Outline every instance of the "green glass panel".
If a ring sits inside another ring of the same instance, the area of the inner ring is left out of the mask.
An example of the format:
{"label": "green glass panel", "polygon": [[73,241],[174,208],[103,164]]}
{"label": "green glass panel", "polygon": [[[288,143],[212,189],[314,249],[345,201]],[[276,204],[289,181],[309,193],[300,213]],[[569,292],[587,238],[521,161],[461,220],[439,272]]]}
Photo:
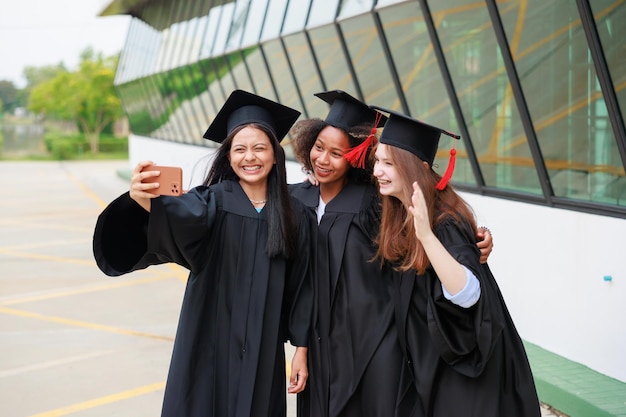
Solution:
{"label": "green glass panel", "polygon": [[323,90],[322,84],[313,59],[312,51],[310,50],[304,34],[298,33],[284,38],[286,49],[295,74],[300,91],[304,100],[308,117],[325,117],[328,110],[328,105],[324,102],[313,95]]}
{"label": "green glass panel", "polygon": [[138,135],[149,135],[152,131],[152,122],[147,100],[139,80],[135,80],[127,83],[119,87],[117,91],[123,104],[123,107],[127,116],[131,130]]}
{"label": "green glass panel", "polygon": [[278,96],[278,101],[287,106],[299,109],[301,108],[299,97],[286,56],[279,40],[275,40],[264,43],[263,47]]}
{"label": "green glass panel", "polygon": [[433,3],[431,11],[456,92],[486,186],[539,195],[543,193],[513,93],[487,9],[483,3],[467,0],[444,0]]}
{"label": "green glass panel", "polygon": [[380,37],[377,31],[371,14],[366,14],[339,22],[342,30],[356,76],[365,100],[371,104],[379,103],[382,95],[393,93],[393,82],[381,43]]}
{"label": "green glass panel", "polygon": [[[626,1],[595,0],[590,2],[596,23],[598,32],[617,98],[621,111],[622,120],[625,120],[626,110],[626,25]],[[626,178],[623,170],[616,175],[612,175],[613,179],[607,186],[606,194],[609,199],[613,196],[617,204],[622,206],[626,205]],[[618,158],[618,153],[614,152],[614,157]],[[619,167],[617,158],[614,163]]]}
{"label": "green glass panel", "polygon": [[[459,134],[458,124],[450,103],[441,72],[439,68],[419,4],[412,2],[381,9],[380,16],[385,36],[388,41],[391,54],[409,109],[410,115],[425,122]],[[458,140],[455,144],[457,151],[457,158],[452,183],[476,186],[476,180],[467,156],[463,142]],[[448,165],[449,149],[452,145],[447,136],[441,136],[440,149],[434,163],[434,169],[442,175]],[[379,92],[381,106],[402,112],[399,98],[392,89],[386,88]],[[381,71],[385,62],[381,61],[379,65]]]}
{"label": "green glass panel", "polygon": [[[502,4],[499,8],[537,137],[555,195],[571,199],[607,203],[616,203],[621,199],[621,204],[626,204],[624,197],[624,169],[620,159],[605,103],[579,15],[576,3],[568,0],[529,0],[523,3],[513,2]],[[622,186],[616,186],[621,181]]]}
{"label": "green glass panel", "polygon": [[311,30],[309,33],[320,68],[328,90],[341,89],[353,95],[356,89],[348,67],[345,55],[341,47],[337,31],[333,25],[326,25]]}
{"label": "green glass panel", "polygon": [[263,56],[261,48],[256,48],[245,54],[245,57],[247,64],[251,71],[251,75],[253,80],[255,89],[256,89],[255,93],[272,100],[276,100],[277,99],[274,92],[268,69],[263,58]]}

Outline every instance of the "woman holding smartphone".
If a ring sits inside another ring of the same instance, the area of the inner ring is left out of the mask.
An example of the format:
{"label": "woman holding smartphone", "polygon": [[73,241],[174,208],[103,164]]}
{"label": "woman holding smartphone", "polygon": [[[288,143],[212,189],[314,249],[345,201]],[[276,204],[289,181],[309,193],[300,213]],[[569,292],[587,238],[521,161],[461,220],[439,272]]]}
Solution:
{"label": "woman holding smartphone", "polygon": [[143,169],[151,162],[140,162],[134,169],[129,192],[112,202],[99,217],[94,234],[94,254],[100,269],[108,275],[115,276],[165,262],[177,263],[190,271],[181,311],[162,408],[162,417],[261,417],[286,415],[284,343],[288,340],[296,346],[288,393],[298,393],[304,389],[308,374],[306,361],[311,304],[309,281],[309,224],[300,204],[289,196],[286,181],[285,156],[280,142],[299,115],[298,111],[244,91],[236,90],[230,96],[203,136],[220,144],[209,172],[203,184],[179,196],[158,196],[150,192],[159,186],[158,172]]}

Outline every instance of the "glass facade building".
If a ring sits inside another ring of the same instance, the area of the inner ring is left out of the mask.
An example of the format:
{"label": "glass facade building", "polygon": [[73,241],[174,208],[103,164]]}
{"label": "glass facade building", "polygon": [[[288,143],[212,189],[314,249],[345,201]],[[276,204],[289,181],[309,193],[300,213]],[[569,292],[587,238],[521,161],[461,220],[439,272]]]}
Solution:
{"label": "glass facade building", "polygon": [[[239,87],[302,110],[302,117],[325,117],[328,105],[312,95],[323,90],[342,89],[371,104],[399,111],[460,134],[453,185],[465,192],[626,219],[626,132],[624,120],[626,98],[626,1],[622,0],[404,0],[184,0],[112,1],[102,15],[122,13],[134,16],[120,60],[115,83],[134,134],[161,140],[211,146],[201,135],[231,91]],[[436,162],[443,172],[447,163],[449,145],[443,136]]]}
{"label": "glass facade building", "polygon": [[[372,105],[399,111],[460,135],[453,184],[475,211],[478,221],[494,230],[495,251],[489,262],[518,329],[528,348],[541,400],[574,417],[605,414],[579,411],[590,405],[625,413],[626,361],[626,336],[621,318],[626,317],[626,263],[622,260],[626,239],[626,23],[626,0],[113,0],[100,15],[125,14],[133,16],[114,81],[130,124],[129,166],[147,158],[163,165],[181,165],[189,187],[204,180],[202,168],[211,157],[214,144],[201,137],[232,90],[245,89],[303,111],[301,118],[325,117],[329,107],[313,93],[340,88]],[[434,169],[440,173],[445,171],[453,139],[442,135]],[[283,143],[292,162],[287,164],[288,175],[303,176],[286,137]]]}

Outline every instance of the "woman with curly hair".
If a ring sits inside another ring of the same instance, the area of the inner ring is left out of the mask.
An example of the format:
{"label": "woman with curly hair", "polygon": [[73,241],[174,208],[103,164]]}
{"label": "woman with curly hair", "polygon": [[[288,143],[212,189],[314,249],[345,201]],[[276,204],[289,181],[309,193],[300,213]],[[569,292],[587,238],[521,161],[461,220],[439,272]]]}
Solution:
{"label": "woman with curly hair", "polygon": [[[371,261],[376,253],[375,240],[380,220],[380,200],[372,178],[372,161],[369,154],[375,141],[376,128],[384,124],[386,117],[340,89],[315,95],[331,105],[325,120],[309,119],[296,122],[291,131],[292,143],[297,158],[313,179],[291,186],[291,194],[308,206],[311,217],[318,223],[312,267],[314,302],[309,351],[309,385],[298,397],[298,416],[303,417],[387,417],[395,415],[403,360],[394,319],[391,279],[386,269],[381,269],[380,264]],[[489,236],[484,243],[486,254],[491,250],[491,240]]]}

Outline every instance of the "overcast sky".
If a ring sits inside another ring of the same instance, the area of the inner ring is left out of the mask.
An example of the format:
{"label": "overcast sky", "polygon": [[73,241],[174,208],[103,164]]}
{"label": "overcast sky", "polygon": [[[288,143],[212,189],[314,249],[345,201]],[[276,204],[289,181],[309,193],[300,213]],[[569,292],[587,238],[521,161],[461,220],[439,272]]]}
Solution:
{"label": "overcast sky", "polygon": [[97,52],[101,52],[106,56],[117,54],[123,47],[130,21],[129,16],[116,16],[98,17],[99,14],[112,0],[0,0],[0,80],[12,80],[19,89],[25,86],[25,80],[22,76],[24,67],[29,66],[39,67],[63,62],[68,69],[73,70],[77,67],[81,51],[90,46]]}

